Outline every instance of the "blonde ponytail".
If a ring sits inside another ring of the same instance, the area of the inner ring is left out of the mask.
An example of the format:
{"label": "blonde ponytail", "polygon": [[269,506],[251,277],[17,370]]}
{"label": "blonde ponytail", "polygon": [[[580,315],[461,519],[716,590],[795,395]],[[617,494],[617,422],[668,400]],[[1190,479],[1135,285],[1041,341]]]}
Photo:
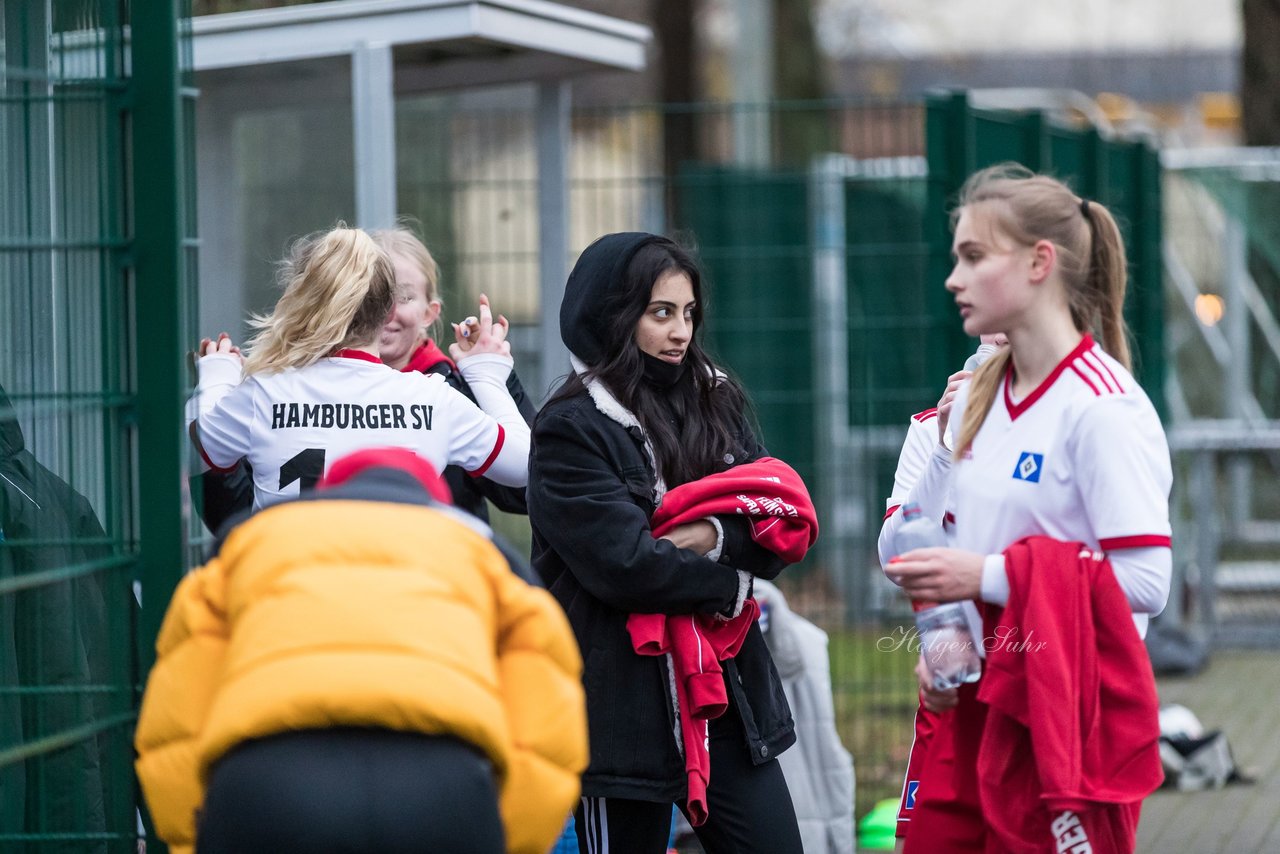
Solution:
{"label": "blonde ponytail", "polygon": [[1122,236],[1114,217],[1105,206],[1083,199],[1080,207],[1091,227],[1091,254],[1088,275],[1088,288],[1091,302],[1097,306],[1097,319],[1103,348],[1127,369],[1131,369],[1131,357],[1123,311],[1127,284],[1127,267]]}
{"label": "blonde ponytail", "polygon": [[279,277],[285,291],[270,314],[253,316],[249,324],[258,330],[248,344],[245,374],[278,372],[290,368],[306,367],[344,347],[365,346],[372,342],[391,311],[396,298],[394,270],[388,257],[363,230],[340,226],[297,241],[280,268]]}

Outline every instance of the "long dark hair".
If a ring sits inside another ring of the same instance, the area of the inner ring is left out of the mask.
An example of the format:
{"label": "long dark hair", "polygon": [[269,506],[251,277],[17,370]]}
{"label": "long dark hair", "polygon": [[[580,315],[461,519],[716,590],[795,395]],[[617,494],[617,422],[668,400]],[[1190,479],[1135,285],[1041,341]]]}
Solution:
{"label": "long dark hair", "polygon": [[[607,354],[601,364],[589,365],[585,378],[572,373],[552,397],[552,402],[577,395],[585,389],[584,378],[602,382],[617,400],[637,417],[651,444],[661,476],[668,486],[676,486],[728,468],[740,450],[742,425],[749,423],[749,403],[741,386],[731,377],[716,368],[701,345],[705,307],[701,273],[691,255],[672,240],[661,238],[638,249],[623,274],[622,287],[613,289],[599,307],[598,315],[606,327]],[[692,283],[695,305],[693,311],[693,333],[686,350],[684,372],[679,382],[666,389],[645,381],[642,354],[635,340],[636,328],[651,299],[653,285],[664,275],[673,272],[686,274]]]}

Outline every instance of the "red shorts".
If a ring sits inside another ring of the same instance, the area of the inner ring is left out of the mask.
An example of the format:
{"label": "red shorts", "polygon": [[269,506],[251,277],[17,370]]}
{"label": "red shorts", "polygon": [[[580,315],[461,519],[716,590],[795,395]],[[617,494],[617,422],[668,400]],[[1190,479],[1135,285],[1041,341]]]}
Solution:
{"label": "red shorts", "polygon": [[914,721],[914,735],[908,759],[907,769],[901,794],[895,835],[899,838],[905,837],[908,824],[910,822],[918,795],[919,784],[930,745],[937,723],[938,715],[925,709],[921,704],[917,709]]}
{"label": "red shorts", "polygon": [[986,715],[986,706],[976,701],[976,684],[960,686],[960,703],[955,709],[934,716],[935,723],[931,741],[919,779],[919,787],[911,820],[907,825],[904,854],[933,854],[946,851],[950,854],[985,854],[986,834],[976,780],[977,748],[981,738]]}
{"label": "red shorts", "polygon": [[[989,786],[985,801],[978,796],[977,755],[986,719],[986,706],[976,701],[976,685],[961,686],[959,706],[949,712],[934,716],[935,724],[918,783],[917,795],[910,821],[898,825],[906,828],[904,854],[931,854],[944,851],[950,854],[998,854],[1009,851],[1063,854],[1116,854],[1134,851],[1141,804],[1105,805],[1082,811],[1059,811],[1052,813],[1037,802],[1035,792],[1009,792],[1007,799],[994,797]],[[990,825],[996,822],[1005,838],[999,838]]]}

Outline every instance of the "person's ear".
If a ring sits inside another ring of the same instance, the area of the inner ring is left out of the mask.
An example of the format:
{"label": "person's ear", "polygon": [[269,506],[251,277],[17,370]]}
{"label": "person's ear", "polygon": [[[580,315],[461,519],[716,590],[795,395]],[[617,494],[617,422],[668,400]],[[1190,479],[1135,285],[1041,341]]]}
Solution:
{"label": "person's ear", "polygon": [[442,302],[438,299],[433,299],[428,301],[427,307],[424,315],[423,326],[429,328],[439,317],[442,310]]}
{"label": "person's ear", "polygon": [[1029,279],[1032,283],[1039,284],[1046,280],[1056,267],[1057,257],[1057,247],[1050,240],[1038,240],[1030,249],[1030,266]]}

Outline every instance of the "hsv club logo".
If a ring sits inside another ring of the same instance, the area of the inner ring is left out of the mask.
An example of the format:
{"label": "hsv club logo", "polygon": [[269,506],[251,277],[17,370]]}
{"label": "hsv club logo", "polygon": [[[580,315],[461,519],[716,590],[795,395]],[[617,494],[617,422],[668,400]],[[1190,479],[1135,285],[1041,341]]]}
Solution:
{"label": "hsv club logo", "polygon": [[1015,479],[1038,484],[1043,468],[1044,455],[1042,454],[1023,451],[1020,456],[1012,476]]}

